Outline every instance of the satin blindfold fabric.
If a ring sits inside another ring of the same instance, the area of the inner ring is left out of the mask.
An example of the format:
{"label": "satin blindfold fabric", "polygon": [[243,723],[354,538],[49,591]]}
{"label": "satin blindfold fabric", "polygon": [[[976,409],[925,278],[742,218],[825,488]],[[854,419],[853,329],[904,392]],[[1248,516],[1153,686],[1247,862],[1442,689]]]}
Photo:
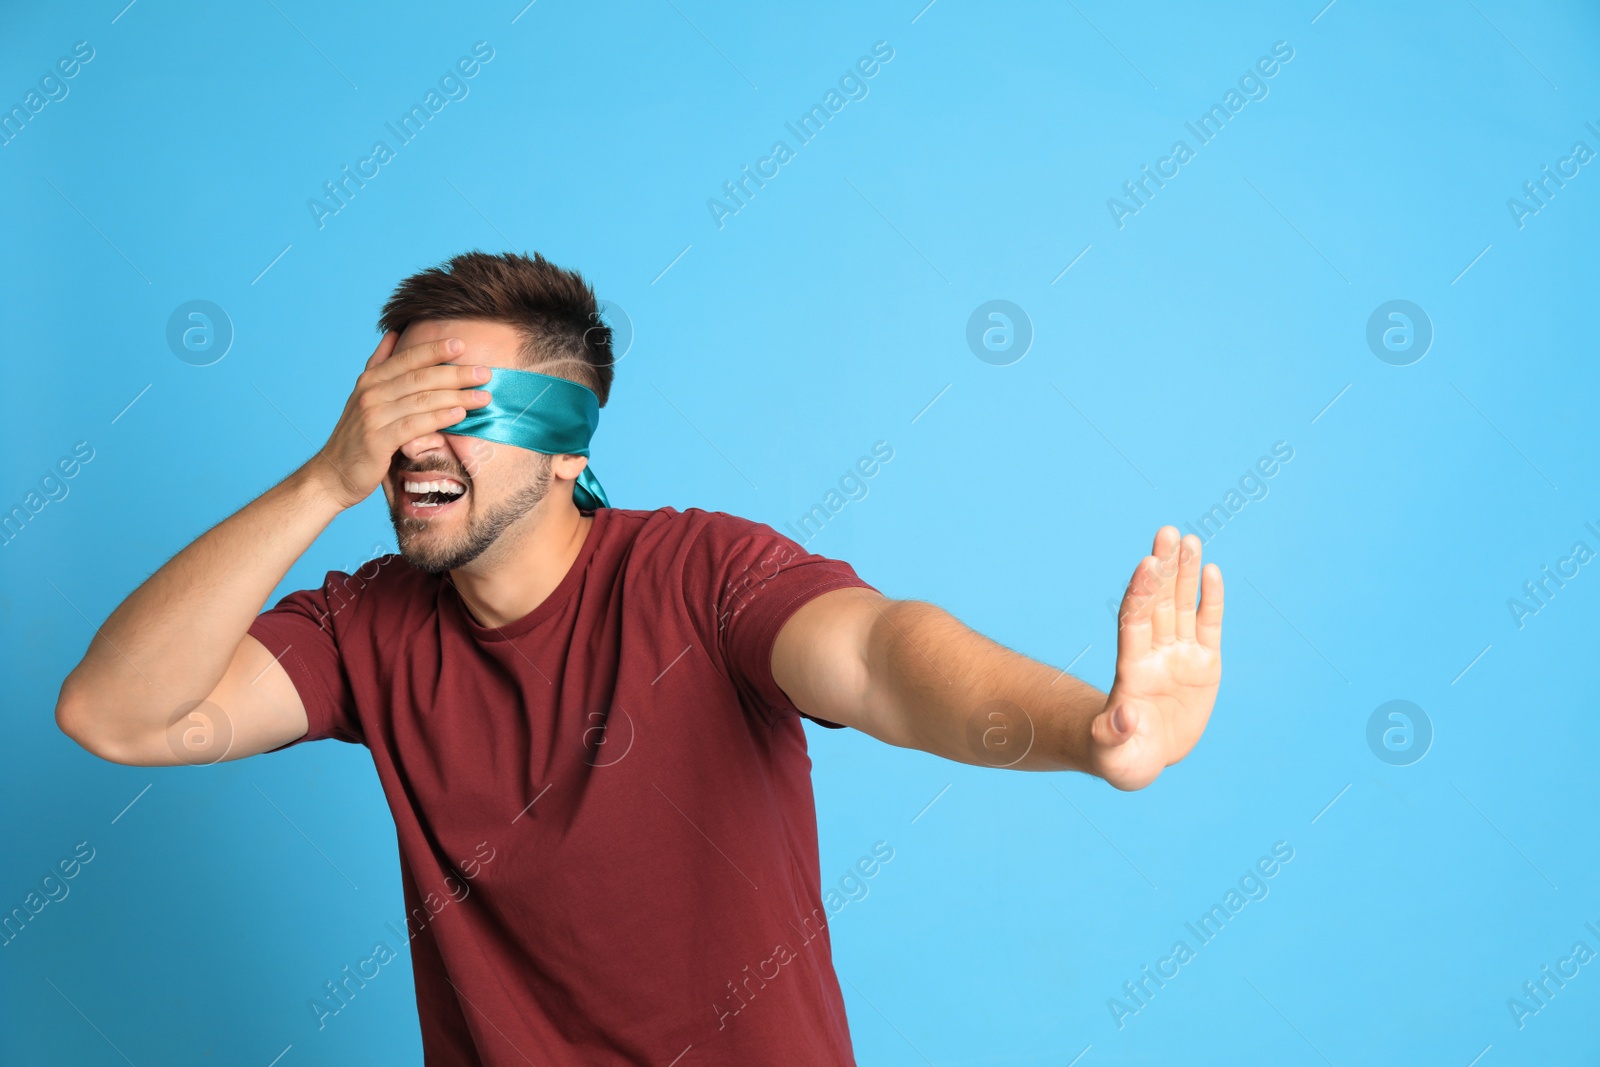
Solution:
{"label": "satin blindfold fabric", "polygon": [[[523,370],[492,368],[489,382],[482,387],[491,393],[490,404],[468,412],[464,419],[441,432],[473,437],[548,454],[567,454],[588,457],[590,440],[598,424],[599,408],[597,396],[583,385],[561,378]],[[574,502],[582,511],[611,506],[591,466],[587,464],[576,480],[573,493]]]}

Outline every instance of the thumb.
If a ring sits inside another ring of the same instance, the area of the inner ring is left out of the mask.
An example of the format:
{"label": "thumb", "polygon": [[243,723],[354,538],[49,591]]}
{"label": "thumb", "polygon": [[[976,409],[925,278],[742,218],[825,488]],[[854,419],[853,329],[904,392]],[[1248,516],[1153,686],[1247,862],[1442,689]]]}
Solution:
{"label": "thumb", "polygon": [[1108,701],[1106,708],[1096,715],[1091,724],[1091,736],[1097,745],[1109,748],[1120,746],[1135,736],[1139,721],[1139,714],[1132,705],[1119,699],[1114,698]]}
{"label": "thumb", "polygon": [[386,360],[392,354],[399,336],[398,332],[392,330],[386,332],[373,353],[365,364],[365,369],[370,370]]}

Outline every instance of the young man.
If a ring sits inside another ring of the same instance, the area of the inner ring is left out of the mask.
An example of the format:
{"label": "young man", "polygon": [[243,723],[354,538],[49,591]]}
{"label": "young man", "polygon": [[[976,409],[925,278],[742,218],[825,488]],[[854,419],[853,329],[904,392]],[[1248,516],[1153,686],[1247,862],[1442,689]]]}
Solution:
{"label": "young man", "polygon": [[[815,818],[802,716],[968,764],[1095,774],[1121,790],[1141,789],[1191,750],[1207,723],[1220,682],[1221,572],[1201,567],[1199,538],[1162,526],[1122,601],[1115,678],[1108,694],[988,640],[929,603],[885,598],[844,563],[808,553],[766,525],[716,511],[611,509],[587,460],[589,434],[613,384],[611,340],[588,284],[543,259],[469,253],[403,281],[382,311],[383,332],[326,446],[303,467],[174,556],[113,612],[63,686],[55,715],[62,730],[99,757],[136,766],[217,762],[329,737],[369,747],[396,823],[423,1043],[428,1064],[853,1064],[821,897]],[[260,611],[272,591],[333,518],[383,487],[400,550]]]}

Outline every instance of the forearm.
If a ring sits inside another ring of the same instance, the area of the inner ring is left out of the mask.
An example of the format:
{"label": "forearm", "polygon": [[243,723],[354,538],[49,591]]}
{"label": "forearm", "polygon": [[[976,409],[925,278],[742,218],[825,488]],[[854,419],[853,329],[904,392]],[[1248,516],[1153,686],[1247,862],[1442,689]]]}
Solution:
{"label": "forearm", "polygon": [[162,725],[184,702],[206,697],[221,680],[250,624],[291,567],[342,508],[323,489],[309,463],[195,540],[144,581],[99,628],[83,658],[63,683],[57,709],[57,723],[73,737],[132,738]]}
{"label": "forearm", "polygon": [[916,748],[965,763],[1022,770],[1086,770],[1090,722],[1104,707],[1108,695],[1064,672],[1013,651],[968,628],[946,611],[926,602],[904,600],[885,602],[869,636],[867,656],[877,718],[891,743]]}

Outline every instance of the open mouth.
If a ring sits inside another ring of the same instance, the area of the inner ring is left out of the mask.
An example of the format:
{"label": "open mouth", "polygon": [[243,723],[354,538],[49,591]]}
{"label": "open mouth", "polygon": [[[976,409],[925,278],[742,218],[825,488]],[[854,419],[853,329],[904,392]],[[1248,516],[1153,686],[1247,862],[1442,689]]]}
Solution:
{"label": "open mouth", "polygon": [[426,518],[438,517],[451,510],[467,496],[467,489],[462,483],[450,477],[437,475],[403,474],[401,478],[401,513],[407,517]]}

